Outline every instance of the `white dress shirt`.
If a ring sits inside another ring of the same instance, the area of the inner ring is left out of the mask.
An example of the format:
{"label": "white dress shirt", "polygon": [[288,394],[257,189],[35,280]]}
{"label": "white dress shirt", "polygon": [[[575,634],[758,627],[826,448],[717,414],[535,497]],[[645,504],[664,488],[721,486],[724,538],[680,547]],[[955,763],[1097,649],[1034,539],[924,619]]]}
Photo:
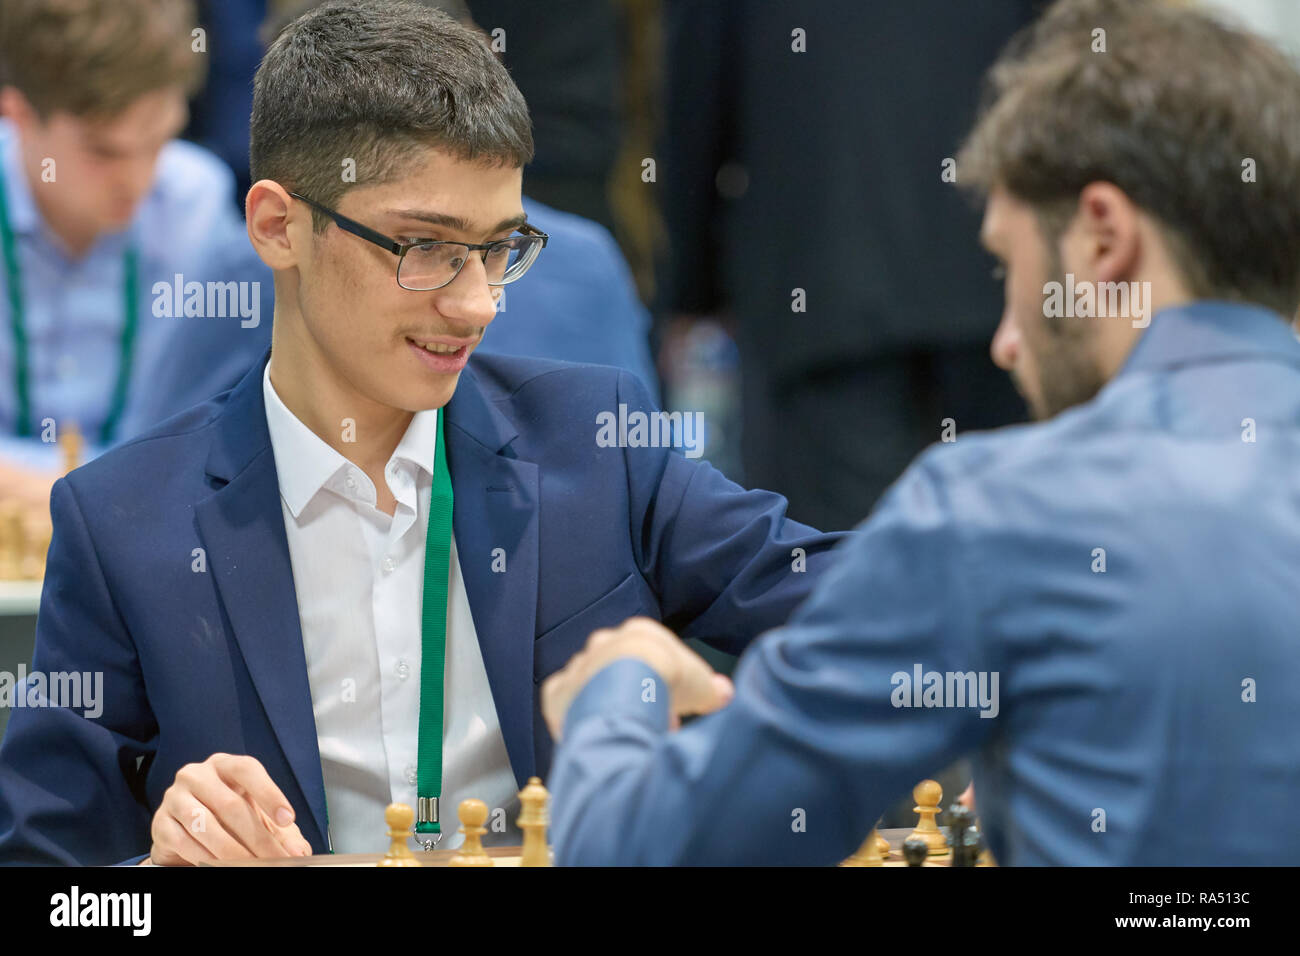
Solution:
{"label": "white dress shirt", "polygon": [[[268,362],[263,383],[267,422],[274,454],[301,625],[328,808],[330,836],[334,852],[382,852],[388,848],[384,810],[391,801],[416,806],[423,572],[438,411],[417,411],[385,468],[385,479],[397,503],[393,517],[378,510],[375,486],[364,472],[306,427],[283,403],[270,383]],[[442,849],[461,845],[456,809],[463,798],[478,797],[489,806],[487,843],[519,842],[517,791],[461,574],[453,531],[450,554],[443,730]]]}

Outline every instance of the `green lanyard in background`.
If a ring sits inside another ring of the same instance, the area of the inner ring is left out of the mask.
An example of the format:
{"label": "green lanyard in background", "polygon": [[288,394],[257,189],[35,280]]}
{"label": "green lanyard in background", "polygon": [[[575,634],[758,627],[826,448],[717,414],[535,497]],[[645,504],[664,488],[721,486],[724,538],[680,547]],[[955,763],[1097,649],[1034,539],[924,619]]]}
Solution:
{"label": "green lanyard in background", "polygon": [[[9,218],[4,177],[0,171],[0,244],[2,248],[8,295],[10,322],[14,345],[14,377],[17,402],[15,432],[20,437],[31,437],[30,377],[25,308],[16,241]],[[124,319],[119,351],[119,367],[108,413],[100,430],[99,438],[100,444],[109,444],[113,438],[124,407],[130,377],[138,319],[138,264],[136,249],[129,244],[124,255]]]}

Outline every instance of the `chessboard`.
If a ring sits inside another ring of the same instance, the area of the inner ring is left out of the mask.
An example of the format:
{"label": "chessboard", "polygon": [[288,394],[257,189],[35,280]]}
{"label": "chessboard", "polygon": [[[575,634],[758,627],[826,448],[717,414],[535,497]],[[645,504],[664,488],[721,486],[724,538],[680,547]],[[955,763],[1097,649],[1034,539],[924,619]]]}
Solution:
{"label": "chessboard", "polygon": [[[459,849],[414,851],[408,847],[414,815],[409,805],[391,804],[385,814],[391,848],[384,854],[332,854],[290,858],[216,861],[200,864],[205,866],[338,867],[415,866],[442,867],[512,867],[553,865],[551,849],[546,843],[549,794],[535,776],[520,793],[521,811],[518,823],[524,835],[524,846],[482,847],[488,809],[481,800],[463,800],[457,811],[465,841]],[[890,867],[911,866],[937,867],[997,865],[984,848],[971,811],[956,806],[948,812],[953,825],[941,829],[936,823],[943,791],[935,780],[924,780],[912,790],[919,819],[916,828],[872,830],[858,851],[838,865],[845,867],[880,866]],[[956,846],[966,847],[964,851],[954,852]]]}
{"label": "chessboard", "polygon": [[[8,489],[0,488],[0,586],[0,613],[32,610],[32,603],[27,586],[35,585],[37,596],[44,576],[46,560],[52,536],[52,527],[48,499],[38,503],[32,500],[17,500],[5,494]],[[76,424],[68,423],[60,428],[57,438],[63,459],[63,474],[67,473],[80,464],[83,440]]]}

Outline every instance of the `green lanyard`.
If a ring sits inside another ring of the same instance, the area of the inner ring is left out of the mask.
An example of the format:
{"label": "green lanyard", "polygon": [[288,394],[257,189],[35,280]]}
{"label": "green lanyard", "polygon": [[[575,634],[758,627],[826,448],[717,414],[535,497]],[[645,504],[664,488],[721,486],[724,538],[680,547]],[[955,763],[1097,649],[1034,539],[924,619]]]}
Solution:
{"label": "green lanyard", "polygon": [[450,549],[452,530],[453,496],[445,449],[444,409],[439,409],[437,417],[438,430],[426,541],[421,633],[422,645],[419,721],[416,832],[441,834],[438,805],[442,787],[442,745],[445,655]]}
{"label": "green lanyard", "polygon": [[[442,786],[442,749],[445,657],[450,548],[452,532],[453,494],[445,449],[444,408],[437,411],[437,436],[426,540],[421,625],[421,681],[419,706],[416,833],[439,835],[422,841],[426,849],[432,849],[441,837],[439,802]],[[328,840],[328,807],[326,803],[325,817]]]}
{"label": "green lanyard", "polygon": [[[14,374],[17,397],[16,434],[20,437],[31,437],[31,409],[27,331],[25,325],[25,310],[16,242],[9,219],[6,190],[3,176],[0,172],[0,243],[2,247],[10,310],[10,322],[14,345]],[[133,246],[128,245],[124,255],[124,301],[125,315],[119,353],[118,377],[114,386],[110,408],[101,428],[99,438],[101,444],[111,443],[123,410],[131,370],[138,317],[138,293],[137,254]]]}

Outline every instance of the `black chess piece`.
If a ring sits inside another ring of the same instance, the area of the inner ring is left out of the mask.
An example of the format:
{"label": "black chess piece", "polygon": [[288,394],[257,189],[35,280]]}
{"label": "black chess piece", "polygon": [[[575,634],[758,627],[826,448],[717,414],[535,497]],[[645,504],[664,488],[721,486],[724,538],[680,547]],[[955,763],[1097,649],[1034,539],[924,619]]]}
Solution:
{"label": "black chess piece", "polygon": [[928,853],[928,846],[925,840],[920,838],[909,838],[903,843],[902,852],[908,867],[922,867]]}
{"label": "black chess piece", "polygon": [[974,827],[974,813],[967,807],[955,804],[949,810],[949,828],[951,848],[951,867],[973,867],[975,863],[975,856],[970,854],[970,847],[966,839],[967,833]]}

